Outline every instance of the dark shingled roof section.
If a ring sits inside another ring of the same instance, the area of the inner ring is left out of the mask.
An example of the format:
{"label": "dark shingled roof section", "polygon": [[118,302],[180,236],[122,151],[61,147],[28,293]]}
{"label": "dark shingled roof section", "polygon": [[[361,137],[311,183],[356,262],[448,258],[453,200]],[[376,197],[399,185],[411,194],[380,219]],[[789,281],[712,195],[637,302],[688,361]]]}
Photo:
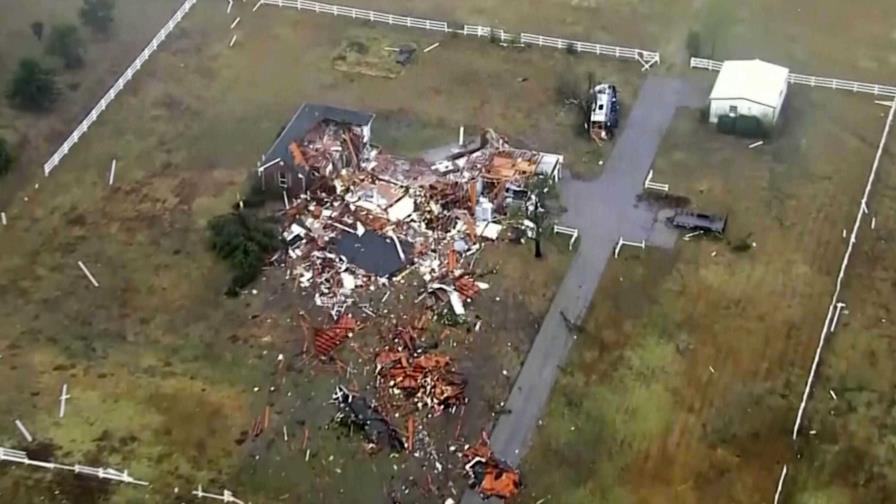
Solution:
{"label": "dark shingled roof section", "polygon": [[302,105],[265,155],[265,161],[270,161],[279,158],[286,162],[292,159],[288,149],[290,143],[305,136],[316,124],[323,120],[328,120],[360,126],[364,126],[370,124],[376,116],[372,113],[346,109],[325,105],[307,103]]}
{"label": "dark shingled roof section", "polygon": [[370,273],[380,277],[390,277],[405,268],[413,256],[414,246],[409,242],[399,239],[406,258],[406,262],[402,261],[391,238],[382,235],[368,230],[360,237],[353,233],[343,232],[335,243],[336,251],[354,265]]}

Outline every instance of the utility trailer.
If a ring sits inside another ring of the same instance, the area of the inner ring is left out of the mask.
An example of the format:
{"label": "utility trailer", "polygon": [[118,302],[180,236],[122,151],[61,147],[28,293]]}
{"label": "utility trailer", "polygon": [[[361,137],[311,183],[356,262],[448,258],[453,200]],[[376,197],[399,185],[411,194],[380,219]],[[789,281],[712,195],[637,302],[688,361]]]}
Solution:
{"label": "utility trailer", "polygon": [[697,211],[684,210],[678,212],[669,219],[669,224],[677,228],[692,231],[699,231],[711,233],[724,234],[727,224],[727,216],[714,215],[702,213]]}

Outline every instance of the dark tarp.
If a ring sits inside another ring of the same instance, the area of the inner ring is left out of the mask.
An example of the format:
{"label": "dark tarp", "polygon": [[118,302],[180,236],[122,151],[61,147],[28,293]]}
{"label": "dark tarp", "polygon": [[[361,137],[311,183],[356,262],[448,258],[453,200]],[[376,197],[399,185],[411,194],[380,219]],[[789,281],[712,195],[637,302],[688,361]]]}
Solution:
{"label": "dark tarp", "polygon": [[367,231],[359,237],[356,233],[344,232],[335,242],[336,252],[345,257],[349,262],[370,273],[380,277],[389,277],[400,271],[410,263],[413,256],[413,244],[399,239],[407,261],[402,261],[398,253],[392,238],[384,236],[372,231]]}

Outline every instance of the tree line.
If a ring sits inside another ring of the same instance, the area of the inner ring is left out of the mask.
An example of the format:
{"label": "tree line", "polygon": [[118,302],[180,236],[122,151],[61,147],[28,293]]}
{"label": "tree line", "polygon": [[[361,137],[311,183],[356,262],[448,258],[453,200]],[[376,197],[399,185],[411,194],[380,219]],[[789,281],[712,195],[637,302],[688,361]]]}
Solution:
{"label": "tree line", "polygon": [[[27,57],[21,59],[6,89],[5,97],[13,108],[29,112],[45,112],[50,110],[59,99],[61,94],[57,79],[57,71],[51,66],[45,64],[35,58]],[[32,33],[38,41],[42,43],[46,54],[59,61],[65,70],[74,70],[83,67],[85,62],[86,44],[78,26],[73,23],[63,23],[52,26],[45,38],[45,24],[40,21],[34,21],[30,27]],[[94,34],[101,37],[109,37],[115,18],[115,0],[82,0],[83,3],[78,12],[81,23]],[[0,177],[9,172],[14,161],[10,146],[5,139],[0,138]]]}

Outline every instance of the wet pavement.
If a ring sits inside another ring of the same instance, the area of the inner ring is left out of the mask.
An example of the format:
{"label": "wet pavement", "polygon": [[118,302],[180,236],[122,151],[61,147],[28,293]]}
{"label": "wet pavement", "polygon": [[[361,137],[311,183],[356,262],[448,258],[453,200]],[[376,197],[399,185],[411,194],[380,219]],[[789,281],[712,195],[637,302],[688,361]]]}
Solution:
{"label": "wet pavement", "polygon": [[[492,433],[491,446],[497,456],[516,466],[529,448],[536,425],[546,405],[558,371],[564,364],[574,339],[564,320],[580,321],[588,308],[605,266],[619,238],[638,242],[646,239],[648,246],[672,247],[677,235],[658,220],[656,205],[637,199],[663,137],[678,107],[700,107],[707,98],[700,88],[683,79],[651,75],[643,85],[629,117],[617,136],[611,153],[599,178],[589,181],[566,179],[561,180],[561,193],[567,212],[562,219],[564,225],[579,228],[581,240],[577,254],[560,286],[513,387],[505,407],[511,412],[500,417]],[[475,504],[483,501],[473,492],[467,491],[461,504]]]}

